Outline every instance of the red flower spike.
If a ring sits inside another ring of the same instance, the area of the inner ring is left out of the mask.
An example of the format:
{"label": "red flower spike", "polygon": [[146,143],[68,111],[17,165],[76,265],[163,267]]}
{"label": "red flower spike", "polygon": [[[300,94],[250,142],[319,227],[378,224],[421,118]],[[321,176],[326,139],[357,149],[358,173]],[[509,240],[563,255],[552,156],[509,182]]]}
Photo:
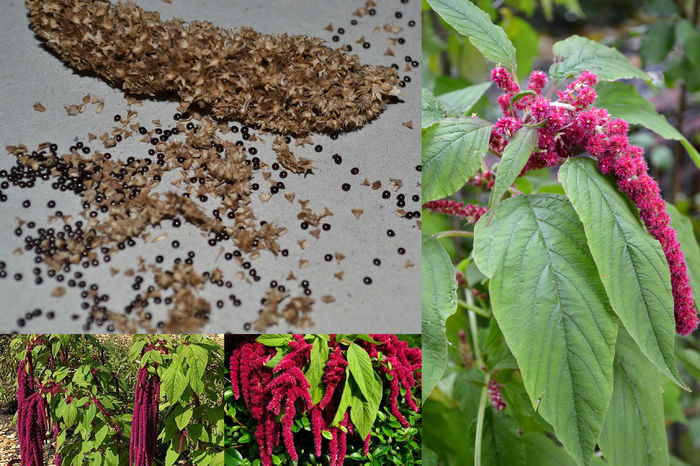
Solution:
{"label": "red flower spike", "polygon": [[[648,168],[641,148],[630,145],[627,136],[629,125],[625,120],[611,118],[607,111],[592,106],[596,98],[594,87],[598,76],[586,70],[556,94],[560,100],[550,103],[545,98],[529,96],[518,101],[515,110],[509,105],[512,97],[519,88],[515,79],[506,69],[499,67],[492,70],[491,79],[503,92],[498,101],[504,116],[493,128],[489,147],[500,154],[507,144],[508,138],[500,128],[506,121],[511,128],[523,124],[542,124],[538,129],[538,150],[534,151],[521,173],[534,169],[554,166],[564,159],[585,151],[597,158],[599,168],[603,174],[613,175],[621,192],[629,196],[639,210],[640,217],[650,234],[660,242],[669,266],[674,304],[674,313],[677,333],[685,336],[695,330],[700,322],[693,300],[684,255],[677,241],[675,231],[669,227],[670,220],[665,210],[665,204],[660,195],[658,184],[647,174]],[[441,201],[425,208],[459,216],[461,206],[451,201]],[[531,76],[528,88],[540,95],[547,81],[546,74],[536,70]],[[523,116],[517,115],[516,110],[521,111]]]}

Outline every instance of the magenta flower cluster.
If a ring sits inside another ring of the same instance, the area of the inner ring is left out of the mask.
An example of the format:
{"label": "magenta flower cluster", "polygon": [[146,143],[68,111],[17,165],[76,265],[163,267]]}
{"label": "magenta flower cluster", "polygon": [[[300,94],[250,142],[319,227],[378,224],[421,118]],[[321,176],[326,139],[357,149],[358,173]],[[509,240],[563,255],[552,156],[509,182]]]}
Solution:
{"label": "magenta flower cluster", "polygon": [[31,357],[31,349],[28,345],[26,356],[18,365],[17,382],[17,416],[18,438],[20,446],[20,457],[22,466],[44,466],[43,449],[43,443],[45,439],[48,424],[47,413],[47,407],[33,375],[33,369]]}
{"label": "magenta flower cluster", "polygon": [[130,439],[129,462],[130,466],[149,466],[153,464],[158,432],[158,419],[160,396],[160,380],[157,374],[150,374],[147,366],[140,368],[138,372]]}
{"label": "magenta flower cluster", "polygon": [[[272,451],[280,443],[280,434],[286,450],[294,462],[299,460],[291,430],[296,414],[306,413],[310,415],[316,457],[322,456],[323,432],[329,432],[328,450],[331,466],[341,466],[344,462],[347,446],[347,435],[353,435],[354,429],[347,410],[336,427],[332,425],[338,409],[346,378],[347,361],[340,343],[331,334],[328,342],[329,356],[324,368],[321,380],[324,386],[323,395],[318,403],[313,404],[310,392],[311,388],[302,370],[310,365],[310,353],[313,346],[305,340],[304,335],[294,335],[288,345],[291,350],[272,368],[267,365],[276,353],[276,349],[254,341],[240,341],[233,350],[230,361],[230,370],[233,394],[236,399],[243,399],[248,410],[257,423],[255,435],[260,449],[260,460],[264,466],[272,464]],[[403,425],[408,424],[399,411],[397,401],[400,394],[399,385],[406,389],[405,399],[410,408],[418,409],[412,398],[412,390],[420,380],[412,374],[420,369],[420,349],[409,349],[405,342],[399,342],[394,335],[371,335],[378,343],[356,340],[375,359],[380,350],[385,357],[380,364],[382,372],[392,376],[390,401],[392,412]],[[365,439],[365,456],[369,451],[370,438],[369,434]]]}
{"label": "magenta flower cluster", "polygon": [[488,383],[487,388],[488,394],[492,404],[493,408],[499,411],[503,411],[506,407],[506,404],[503,398],[500,388],[500,384],[494,379],[490,379]]}
{"label": "magenta flower cluster", "polygon": [[586,71],[569,83],[565,89],[557,91],[557,101],[541,96],[548,78],[542,71],[536,71],[531,74],[528,87],[529,92],[516,96],[520,91],[518,83],[505,68],[497,68],[492,71],[491,79],[503,92],[498,101],[504,116],[493,126],[490,141],[490,150],[497,154],[501,153],[511,135],[524,124],[538,126],[537,148],[531,155],[523,171],[552,166],[567,158],[586,151],[596,158],[601,172],[613,176],[618,186],[637,206],[642,220],[650,234],[660,242],[670,269],[676,327],[676,331],[682,335],[687,335],[697,328],[699,322],[692,295],[684,256],[673,230],[657,183],[648,175],[642,149],[630,144],[627,135],[629,127],[625,120],[612,118],[606,110],[594,107],[596,75]]}
{"label": "magenta flower cluster", "polygon": [[462,202],[452,201],[454,200],[441,199],[424,203],[422,207],[427,210],[438,213],[459,217],[470,223],[476,223],[479,219],[486,211],[487,209],[483,207],[471,204],[464,205]]}

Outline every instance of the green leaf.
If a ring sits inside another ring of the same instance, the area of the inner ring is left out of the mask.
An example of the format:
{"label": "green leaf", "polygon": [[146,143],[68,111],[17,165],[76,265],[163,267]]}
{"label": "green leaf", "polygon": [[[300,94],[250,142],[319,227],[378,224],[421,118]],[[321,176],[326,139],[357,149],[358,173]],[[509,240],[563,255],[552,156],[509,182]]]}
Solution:
{"label": "green leaf", "polygon": [[444,373],[447,359],[447,338],[445,332],[445,325],[447,318],[456,312],[457,305],[455,271],[449,257],[438,241],[434,237],[423,234],[422,239],[422,262],[421,266],[422,280],[422,353],[423,363],[422,386],[422,400],[425,401]]}
{"label": "green leaf", "polygon": [[444,197],[454,193],[466,183],[479,167],[487,151],[491,127],[490,123],[478,118],[467,117],[458,119],[447,118],[428,128],[422,130],[422,181],[423,203]]}
{"label": "green leaf", "polygon": [[653,22],[647,31],[644,35],[640,49],[640,55],[644,67],[656,64],[662,62],[666,57],[673,46],[675,40],[674,25],[668,20],[659,19]]}
{"label": "green leaf", "polygon": [[675,32],[679,40],[682,45],[689,62],[696,67],[700,64],[700,32],[690,21],[680,18],[677,24]]}
{"label": "green leaf", "polygon": [[656,368],[648,364],[648,360],[639,351],[637,345],[624,328],[620,328],[615,352],[613,394],[599,441],[600,447],[607,462],[614,465],[621,464],[658,466],[669,465],[669,458],[664,418],[662,389]]}
{"label": "green leaf", "polygon": [[700,303],[700,248],[697,240],[694,234],[693,226],[689,218],[683,215],[671,204],[667,203],[666,208],[667,212],[671,218],[670,226],[676,231],[677,237],[684,255],[687,266],[692,290],[693,290],[696,303]]}
{"label": "green leaf", "polygon": [[186,428],[189,423],[191,419],[193,414],[193,410],[188,408],[179,413],[175,417],[175,422],[177,426],[178,430],[182,431]]}
{"label": "green leaf", "polygon": [[347,352],[348,368],[351,375],[357,384],[360,392],[366,400],[370,399],[373,386],[372,382],[374,373],[371,360],[368,354],[363,348],[353,342],[348,348]]}
{"label": "green leaf", "polygon": [[524,466],[528,464],[534,464],[527,461],[525,455],[524,445],[518,432],[518,425],[513,419],[503,414],[498,414],[492,409],[487,409],[484,418],[484,428],[482,440],[482,462],[484,465],[497,466],[505,465],[512,466]]}
{"label": "green leaf", "polygon": [[588,244],[612,308],[641,350],[656,367],[684,388],[675,364],[673,348],[675,328],[669,269],[659,242],[645,231],[637,214],[631,210],[628,200],[618,190],[611,179],[600,173],[593,158],[577,157],[568,160],[559,170],[559,179],[562,183],[569,199],[583,224]]}
{"label": "green leaf", "polygon": [[349,369],[346,369],[346,381],[336,413],[331,423],[332,426],[337,426],[340,421],[344,418],[345,413],[350,405],[353,394],[352,393],[351,385],[348,381],[350,377]]}
{"label": "green leaf", "polygon": [[544,434],[531,432],[529,433],[524,433],[522,437],[527,457],[531,464],[541,466],[575,466],[576,464],[566,452],[564,449],[557,445],[549,438]]}
{"label": "green leaf", "polygon": [[612,366],[617,324],[587,247],[582,226],[574,210],[564,196],[552,194],[518,195],[501,203],[496,209],[491,223],[486,225],[486,218],[480,219],[475,228],[474,258],[481,271],[491,277],[490,292],[493,313],[510,349],[518,362],[527,392],[534,406],[540,398],[539,412],[553,427],[555,434],[572,457],[580,464],[589,464],[612,392]]}
{"label": "green leaf", "polygon": [[180,455],[177,450],[177,446],[176,448],[173,442],[168,450],[166,454],[165,462],[166,466],[171,466],[175,464]]}
{"label": "green leaf", "polygon": [[326,430],[322,430],[321,433],[321,434],[324,438],[328,440],[332,440],[333,436],[330,432]]}
{"label": "green leaf", "polygon": [[371,428],[375,421],[383,394],[383,386],[382,381],[376,373],[372,371],[372,378],[367,381],[369,392],[364,400],[354,394],[353,395],[350,402],[350,418],[357,431],[362,439],[366,438],[370,432]]}
{"label": "green leaf", "polygon": [[288,334],[265,334],[257,337],[256,342],[260,343],[266,346],[281,346],[285,345],[292,340],[292,336]]}
{"label": "green leaf", "polygon": [[485,83],[477,84],[439,95],[436,99],[442,104],[449,114],[456,116],[464,116],[479,100],[491,85],[491,83],[487,82]]}
{"label": "green leaf", "polygon": [[499,63],[513,71],[516,71],[516,51],[513,45],[502,28],[493,24],[489,15],[467,0],[427,0],[436,13],[459,33],[469,37],[470,42],[488,59],[495,63]]}
{"label": "green leaf", "polygon": [[186,361],[190,369],[200,378],[204,377],[209,358],[208,351],[204,348],[196,344],[191,344],[185,347],[185,353]]}
{"label": "green leaf", "polygon": [[67,428],[72,427],[76,419],[77,415],[77,408],[74,403],[69,403],[71,404],[66,404],[63,410],[63,418]]}
{"label": "green leaf", "polygon": [[315,338],[313,344],[310,355],[310,363],[305,375],[310,386],[310,392],[313,404],[317,404],[323,398],[323,389],[322,380],[323,372],[329,356],[329,350],[327,340],[319,338]]}
{"label": "green leaf", "polygon": [[538,134],[537,129],[533,127],[521,127],[515,134],[505,148],[496,173],[495,183],[492,190],[489,204],[490,216],[492,218],[494,209],[499,202],[503,195],[514,182],[522,170],[536,146]]}
{"label": "green leaf", "polygon": [[174,360],[168,368],[163,373],[161,383],[162,390],[170,403],[175,403],[179,400],[187,386],[187,380],[181,369],[179,364]]}
{"label": "green leaf", "polygon": [[422,89],[422,112],[421,116],[422,128],[426,128],[436,123],[444,117],[446,112],[441,103],[433,94],[429,89]]}
{"label": "green leaf", "polygon": [[633,86],[621,83],[609,82],[611,83],[600,83],[596,86],[597,98],[594,105],[607,109],[611,116],[624,119],[633,124],[639,124],[667,139],[680,140],[695,163],[700,169],[700,155],[697,151],[684,136],[668,123],[665,117],[657,113],[653,105],[639,94]]}
{"label": "green leaf", "polygon": [[555,56],[555,62],[550,68],[550,75],[554,80],[559,81],[571,76],[577,76],[587,70],[597,75],[599,80],[613,80],[628,78],[638,78],[651,83],[651,78],[648,74],[632,65],[625,56],[615,49],[578,35],[574,35],[565,40],[553,44],[553,52]]}

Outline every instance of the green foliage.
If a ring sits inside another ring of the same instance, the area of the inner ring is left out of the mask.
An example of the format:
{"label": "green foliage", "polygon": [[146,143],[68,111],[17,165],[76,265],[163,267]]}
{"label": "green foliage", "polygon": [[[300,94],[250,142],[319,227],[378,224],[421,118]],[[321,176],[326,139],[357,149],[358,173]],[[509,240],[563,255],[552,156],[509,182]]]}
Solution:
{"label": "green foliage", "polygon": [[[530,400],[541,400],[540,411],[543,417],[551,423],[557,436],[572,457],[582,464],[589,464],[612,391],[612,363],[617,326],[596,270],[586,246],[586,239],[575,211],[565,197],[551,194],[537,194],[526,196],[516,196],[499,205],[492,221],[487,226],[484,215],[475,228],[474,258],[481,271],[492,278],[489,287],[494,316],[520,368]],[[532,335],[538,335],[538,345],[532,345]]]}
{"label": "green foliage", "polygon": [[423,344],[422,348],[423,366],[423,381],[422,399],[426,399],[443,374],[446,362],[447,342],[445,334],[445,323],[448,317],[456,311],[456,290],[455,273],[449,257],[437,240],[425,234],[422,239],[422,261],[421,265],[422,283],[422,322]]}
{"label": "green foliage", "polygon": [[597,75],[600,80],[614,80],[626,78],[638,78],[651,83],[651,77],[631,64],[626,57],[616,50],[584,37],[574,35],[563,41],[558,42],[553,45],[553,52],[555,56],[555,62],[550,68],[549,73],[552,78],[559,81],[572,76],[576,76],[587,70]]}
{"label": "green foliage", "polygon": [[638,217],[622,194],[618,191],[611,180],[600,173],[592,159],[575,158],[567,161],[560,169],[559,176],[568,197],[581,220],[586,234],[586,239],[611,305],[632,338],[639,346],[641,350],[657,368],[684,388],[674,362],[673,350],[674,330],[673,301],[669,270],[660,244],[645,231]]}
{"label": "green foliage", "polygon": [[496,181],[491,193],[489,208],[492,215],[502,197],[515,180],[520,174],[536,145],[537,139],[537,132],[536,128],[530,127],[523,127],[517,131],[503,152],[501,160],[498,166]]}
{"label": "green foliage", "polygon": [[431,126],[422,130],[422,193],[424,202],[440,198],[454,193],[475,173],[484,157],[488,144],[491,126],[488,122],[478,118],[470,117],[462,118],[446,118]]}
{"label": "green foliage", "polygon": [[488,15],[468,0],[427,0],[432,8],[449,24],[458,32],[468,37],[471,43],[488,59],[495,63],[499,63],[513,71],[517,68],[515,48],[501,27],[495,26]]}
{"label": "green foliage", "polygon": [[[43,386],[58,386],[57,394],[46,394],[50,420],[59,424],[58,450],[64,464],[123,465],[128,464],[129,450],[129,437],[136,375],[139,365],[149,361],[158,361],[157,370],[161,379],[160,430],[157,458],[166,458],[164,465],[172,465],[179,459],[198,465],[216,464],[217,458],[223,459],[221,449],[224,431],[223,411],[217,407],[221,405],[224,378],[221,365],[222,347],[211,339],[201,335],[172,336],[168,335],[152,336],[135,335],[130,346],[126,339],[113,340],[86,335],[43,335],[31,351],[35,375]],[[24,359],[26,344],[35,336],[17,336],[10,344],[16,360]],[[181,431],[186,431],[182,452],[178,453]],[[143,352],[147,344],[155,345],[159,349]],[[106,411],[99,410],[98,402]]]}

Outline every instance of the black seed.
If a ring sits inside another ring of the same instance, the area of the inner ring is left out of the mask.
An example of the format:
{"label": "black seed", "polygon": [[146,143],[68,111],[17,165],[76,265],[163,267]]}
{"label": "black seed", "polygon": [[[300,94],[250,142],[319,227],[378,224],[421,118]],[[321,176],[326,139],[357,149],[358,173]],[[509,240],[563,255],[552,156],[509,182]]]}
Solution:
{"label": "black seed", "polygon": [[343,191],[349,191],[351,187],[352,186],[348,183],[343,183],[341,187]]}
{"label": "black seed", "polygon": [[363,44],[363,48],[368,49],[370,48],[370,43],[368,42],[364,42]]}
{"label": "black seed", "polygon": [[376,266],[380,266],[381,264],[381,260],[379,258],[375,258],[373,261],[373,264]]}
{"label": "black seed", "polygon": [[401,247],[400,246],[397,250],[398,254],[401,255],[405,254],[406,251],[405,248]]}
{"label": "black seed", "polygon": [[325,260],[329,262],[330,261],[334,258],[333,257],[331,254],[326,254],[324,257]]}
{"label": "black seed", "polygon": [[392,196],[391,195],[390,191],[386,190],[384,192],[383,190],[382,197],[384,199],[388,199]]}
{"label": "black seed", "polygon": [[363,280],[363,282],[367,285],[371,284],[372,283],[372,279],[369,277],[364,277]]}
{"label": "black seed", "polygon": [[321,144],[315,146],[314,150],[318,153],[322,152],[323,148]]}
{"label": "black seed", "polygon": [[351,172],[352,175],[356,175],[359,174],[359,168],[357,167],[353,167],[355,168],[352,168],[350,172]]}
{"label": "black seed", "polygon": [[390,237],[394,237],[395,235],[395,234],[394,230],[390,229],[387,230],[387,235]]}
{"label": "black seed", "polygon": [[114,116],[114,120],[115,122],[119,122],[121,120],[121,116],[118,114]]}
{"label": "black seed", "polygon": [[172,240],[172,244],[171,242],[173,248],[178,248],[180,245],[179,241],[175,240],[173,242]]}

